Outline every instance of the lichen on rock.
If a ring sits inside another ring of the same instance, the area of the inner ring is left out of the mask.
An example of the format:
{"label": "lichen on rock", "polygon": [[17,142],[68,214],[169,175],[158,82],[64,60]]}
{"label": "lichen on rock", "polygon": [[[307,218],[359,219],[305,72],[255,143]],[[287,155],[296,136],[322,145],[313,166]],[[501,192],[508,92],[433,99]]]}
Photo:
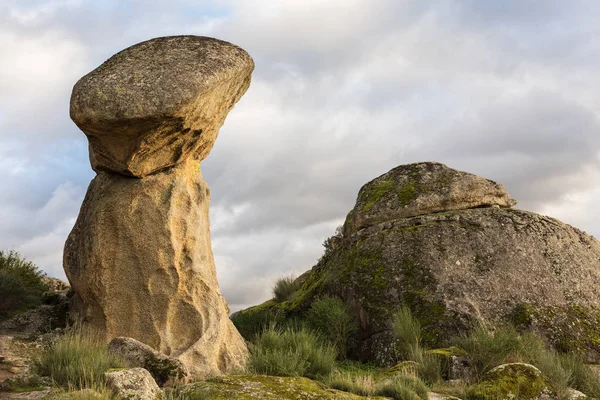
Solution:
{"label": "lichen on rock", "polygon": [[494,368],[487,373],[479,383],[468,389],[466,398],[469,400],[489,400],[487,399],[508,400],[516,399],[527,400],[550,399],[555,397],[550,389],[545,377],[542,374],[535,366],[522,363],[511,363],[501,365]]}
{"label": "lichen on rock", "polygon": [[238,399],[242,400],[261,399],[267,400],[276,399],[286,400],[309,399],[334,399],[347,400],[370,399],[385,399],[381,397],[365,397],[329,388],[318,382],[302,377],[283,377],[252,375],[241,375],[239,376],[226,376],[188,385],[178,390],[177,394],[191,398],[222,399]]}
{"label": "lichen on rock", "polygon": [[[422,325],[424,346],[444,347],[451,336],[465,333],[480,323],[501,324],[511,321],[515,308],[522,304],[533,304],[551,309],[587,310],[585,315],[596,315],[600,301],[600,243],[591,236],[553,218],[511,208],[514,202],[501,184],[434,163],[419,163],[398,167],[363,186],[352,211],[348,214],[341,237],[336,239],[336,247],[328,250],[315,266],[300,277],[301,285],[294,301],[277,305],[277,314],[300,318],[317,296],[328,295],[340,297],[351,310],[359,327],[351,354],[353,358],[392,366],[397,357],[391,323],[393,314],[403,306],[408,306]],[[599,345],[592,340],[571,341],[565,339],[553,341],[557,348],[575,346],[587,354],[595,354]],[[553,324],[564,318],[564,313],[550,313],[548,319],[536,318],[539,334],[552,333]],[[596,337],[596,331],[581,323],[577,337]],[[264,318],[276,305],[266,303],[259,307]],[[569,313],[580,319],[586,318],[580,313]],[[545,335],[550,339],[558,335]]]}

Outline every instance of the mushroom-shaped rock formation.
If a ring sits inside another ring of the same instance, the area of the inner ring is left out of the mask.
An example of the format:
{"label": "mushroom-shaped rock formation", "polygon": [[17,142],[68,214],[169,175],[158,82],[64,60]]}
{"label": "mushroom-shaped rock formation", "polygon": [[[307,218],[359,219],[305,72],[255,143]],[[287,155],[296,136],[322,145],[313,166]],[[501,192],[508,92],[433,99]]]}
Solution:
{"label": "mushroom-shaped rock formation", "polygon": [[446,340],[453,335],[464,333],[479,322],[490,324],[512,322],[523,328],[536,330],[559,349],[580,352],[590,361],[600,361],[600,290],[600,243],[591,236],[555,219],[529,212],[508,208],[514,204],[502,186],[488,180],[434,163],[417,163],[398,167],[363,186],[340,234],[328,240],[325,254],[313,268],[298,278],[299,290],[291,301],[278,303],[274,299],[231,316],[243,335],[256,329],[250,321],[263,321],[271,316],[300,318],[316,298],[325,295],[340,297],[351,310],[359,327],[350,356],[383,364],[394,363],[396,355],[391,323],[393,314],[403,306],[408,306],[423,326],[427,346],[448,346]]}
{"label": "mushroom-shaped rock formation", "polygon": [[71,101],[71,116],[89,138],[91,163],[97,174],[90,184],[76,223],[65,244],[64,267],[74,292],[71,304],[71,314],[109,339],[121,336],[134,338],[164,354],[181,360],[193,379],[216,375],[244,366],[248,353],[244,341],[228,318],[228,307],[219,290],[211,247],[209,223],[209,189],[200,172],[199,161],[207,156],[227,113],[249,86],[253,62],[245,51],[229,43],[205,37],[179,36],[155,39],[124,49],[75,84]]}
{"label": "mushroom-shaped rock formation", "polygon": [[200,160],[205,159],[213,146],[219,130],[227,114],[248,88],[254,64],[251,57],[242,49],[232,44],[212,38],[193,36],[176,36],[153,39],[136,45],[119,52],[96,69],[79,80],[73,90],[70,107],[71,118],[89,139],[91,164],[95,171],[109,171],[121,174],[142,177],[173,166],[189,158]]}

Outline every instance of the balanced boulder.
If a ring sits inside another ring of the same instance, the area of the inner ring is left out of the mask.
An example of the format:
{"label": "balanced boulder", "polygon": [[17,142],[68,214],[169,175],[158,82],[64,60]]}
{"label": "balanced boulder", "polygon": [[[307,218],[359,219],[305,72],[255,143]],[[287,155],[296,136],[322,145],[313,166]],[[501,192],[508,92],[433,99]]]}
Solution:
{"label": "balanced boulder", "polygon": [[180,359],[194,378],[217,375],[244,366],[248,354],[245,343],[228,318],[229,309],[219,290],[210,240],[209,217],[210,190],[202,177],[199,163],[210,151],[227,113],[248,87],[254,62],[245,51],[229,43],[205,37],[177,36],[154,39],[125,49],[85,76],[75,85],[71,100],[71,116],[90,141],[90,160],[97,175],[90,184],[75,225],[65,244],[64,267],[74,292],[71,304],[71,314],[108,339],[122,336],[133,338],[168,356]]}
{"label": "balanced boulder", "polygon": [[212,38],[193,36],[175,36],[153,39],[136,45],[119,52],[96,69],[79,80],[73,90],[70,107],[71,118],[87,136],[90,144],[90,158],[93,169],[97,171],[108,171],[140,177],[171,167],[187,159],[202,160],[209,154],[227,114],[248,88],[254,64],[251,57],[242,49],[232,44]]}

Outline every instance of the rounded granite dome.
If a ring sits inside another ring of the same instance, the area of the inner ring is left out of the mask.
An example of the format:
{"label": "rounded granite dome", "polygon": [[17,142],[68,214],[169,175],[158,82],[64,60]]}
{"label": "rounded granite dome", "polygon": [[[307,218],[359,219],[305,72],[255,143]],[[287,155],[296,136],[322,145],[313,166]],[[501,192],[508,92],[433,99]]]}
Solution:
{"label": "rounded granite dome", "polygon": [[491,180],[472,174],[452,169],[443,164],[435,162],[422,162],[410,164],[401,165],[367,183],[360,189],[355,207],[348,216],[345,228],[353,231],[388,220],[439,212],[486,207],[510,208],[517,203],[511,198],[504,186]]}

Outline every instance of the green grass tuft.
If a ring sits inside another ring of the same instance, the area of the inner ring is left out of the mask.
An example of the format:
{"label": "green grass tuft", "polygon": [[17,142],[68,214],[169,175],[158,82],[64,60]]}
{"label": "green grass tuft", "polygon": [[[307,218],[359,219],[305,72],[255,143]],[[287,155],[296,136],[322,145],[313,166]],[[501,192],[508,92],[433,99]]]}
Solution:
{"label": "green grass tuft", "polygon": [[294,276],[290,275],[279,278],[276,282],[273,288],[273,294],[276,301],[279,302],[288,301],[293,299],[301,285]]}
{"label": "green grass tuft", "polygon": [[418,375],[427,382],[432,383],[438,382],[442,377],[441,368],[442,365],[440,356],[434,353],[428,352],[422,345],[422,335],[421,326],[419,322],[412,314],[408,307],[404,307],[394,314],[393,321],[393,330],[397,338],[398,350],[404,360],[416,362]]}
{"label": "green grass tuft", "polygon": [[67,390],[88,389],[102,389],[105,385],[105,378],[104,374],[107,370],[124,366],[123,361],[108,353],[106,344],[95,335],[80,328],[72,328],[52,345],[41,353],[39,357],[32,360],[33,370],[40,375],[50,377],[56,385]]}
{"label": "green grass tuft", "polygon": [[332,345],[324,344],[320,338],[309,330],[289,328],[279,329],[275,325],[271,325],[258,335],[253,343],[248,344],[251,353],[249,368],[253,373],[280,376],[304,376],[310,378],[314,378],[330,374],[335,366],[336,350]]}

